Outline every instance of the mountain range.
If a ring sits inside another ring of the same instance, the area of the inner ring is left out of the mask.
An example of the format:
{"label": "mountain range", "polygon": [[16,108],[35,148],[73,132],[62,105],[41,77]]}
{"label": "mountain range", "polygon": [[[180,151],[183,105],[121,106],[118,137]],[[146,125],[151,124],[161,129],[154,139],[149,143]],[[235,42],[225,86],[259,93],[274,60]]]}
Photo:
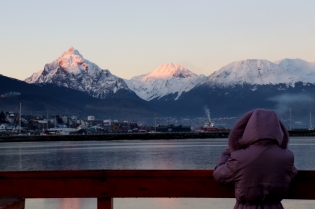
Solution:
{"label": "mountain range", "polygon": [[[204,108],[209,108],[213,117],[224,117],[241,114],[254,108],[267,108],[276,110],[281,114],[287,114],[289,108],[294,108],[296,112],[314,111],[315,81],[315,63],[308,62],[301,59],[284,59],[273,62],[261,59],[249,59],[231,63],[214,72],[208,76],[196,74],[183,66],[171,63],[162,65],[153,71],[143,75],[136,76],[128,80],[120,78],[114,75],[107,69],[102,69],[97,65],[87,60],[71,46],[68,51],[64,52],[59,58],[45,65],[43,70],[33,74],[24,81],[37,86],[52,86],[81,92],[86,96],[90,96],[102,103],[114,100],[133,101],[135,106],[129,105],[129,112],[133,112],[134,108],[144,108],[146,113],[150,115],[155,113],[167,116],[180,116],[201,117],[205,115]],[[141,111],[136,111],[138,115],[142,115]]]}
{"label": "mountain range", "polygon": [[223,67],[218,71],[215,72],[208,76],[205,82],[210,85],[221,86],[229,86],[238,84],[265,85],[269,85],[284,84],[288,86],[294,86],[296,82],[310,83],[315,84],[315,63],[311,63],[300,59],[285,59],[274,62],[258,59],[250,59],[231,63]]}

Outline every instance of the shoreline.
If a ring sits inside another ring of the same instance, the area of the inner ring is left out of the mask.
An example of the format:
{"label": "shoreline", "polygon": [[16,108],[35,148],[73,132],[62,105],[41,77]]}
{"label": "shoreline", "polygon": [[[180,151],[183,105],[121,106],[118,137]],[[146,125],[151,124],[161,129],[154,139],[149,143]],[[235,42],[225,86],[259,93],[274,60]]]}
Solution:
{"label": "shoreline", "polygon": [[[39,135],[41,136],[31,135],[24,136],[22,135],[8,136],[4,136],[0,137],[0,142],[29,142],[52,141],[99,141],[122,140],[157,140],[186,139],[194,139],[217,138],[228,138],[229,131],[221,131],[217,132],[202,132],[194,133],[196,132],[180,133],[122,133],[118,134],[116,133],[96,135],[53,135],[47,136]],[[315,136],[315,130],[292,130],[288,132],[290,136],[308,137]]]}

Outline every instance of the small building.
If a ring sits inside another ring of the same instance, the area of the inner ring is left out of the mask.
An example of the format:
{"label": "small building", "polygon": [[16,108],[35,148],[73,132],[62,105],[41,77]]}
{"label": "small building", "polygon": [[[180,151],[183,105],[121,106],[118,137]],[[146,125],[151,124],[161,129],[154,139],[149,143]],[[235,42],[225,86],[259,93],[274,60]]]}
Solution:
{"label": "small building", "polygon": [[6,120],[10,123],[12,124],[18,120],[18,113],[11,112],[6,112],[5,114],[6,116]]}
{"label": "small building", "polygon": [[130,123],[126,121],[122,122],[117,122],[113,123],[113,125],[111,127],[111,131],[114,132],[119,133],[138,132],[139,128],[138,130],[138,124],[134,122]]}
{"label": "small building", "polygon": [[0,131],[12,130],[13,128],[11,125],[7,124],[1,124],[0,127]]}
{"label": "small building", "polygon": [[95,120],[95,116],[88,116],[87,119],[88,121],[92,121]]}
{"label": "small building", "polygon": [[108,120],[103,120],[103,124],[106,125],[107,125],[111,126],[112,124],[112,120],[110,119],[106,119]]}
{"label": "small building", "polygon": [[70,117],[73,123],[77,123],[78,117],[76,116],[72,116]]}
{"label": "small building", "polygon": [[74,124],[78,124],[77,116],[63,116],[61,117],[63,125],[64,124],[68,124],[66,125],[70,126]]}

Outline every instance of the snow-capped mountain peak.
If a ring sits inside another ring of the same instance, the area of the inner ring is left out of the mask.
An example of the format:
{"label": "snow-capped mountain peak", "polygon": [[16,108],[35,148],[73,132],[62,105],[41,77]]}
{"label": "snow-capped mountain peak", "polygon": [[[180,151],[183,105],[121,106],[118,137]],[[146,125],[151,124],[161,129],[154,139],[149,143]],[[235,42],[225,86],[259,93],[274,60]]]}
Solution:
{"label": "snow-capped mountain peak", "polygon": [[111,74],[109,70],[103,70],[97,65],[89,61],[82,56],[79,51],[71,47],[66,52],[62,53],[62,55],[51,63],[45,65],[44,70],[35,73],[24,81],[31,83],[52,83],[74,89],[86,92],[94,97],[103,98],[107,97],[108,94],[116,93],[118,90],[123,89],[129,90],[126,84],[122,79],[115,76]]}
{"label": "snow-capped mountain peak", "polygon": [[224,86],[247,83],[248,84],[256,84],[260,85],[271,84],[279,84],[281,83],[292,86],[297,82],[310,83],[315,83],[315,63],[310,63],[300,59],[285,59],[274,62],[271,62],[267,60],[259,59],[249,59],[236,62],[234,62],[223,67],[219,70],[210,75],[205,82],[212,85],[219,85]]}
{"label": "snow-capped mountain peak", "polygon": [[277,64],[281,67],[286,70],[290,73],[296,73],[300,74],[305,72],[306,73],[314,73],[315,67],[315,63],[304,61],[306,60],[298,59],[290,59],[287,58],[280,60],[274,62]]}
{"label": "snow-capped mountain peak", "polygon": [[69,50],[65,52],[57,59],[57,63],[54,63],[54,62],[51,64],[56,66],[56,64],[57,64],[62,68],[70,72],[77,74],[82,72],[83,71],[88,71],[88,67],[89,65],[93,65],[92,69],[95,68],[99,68],[96,64],[92,63],[87,60],[85,60],[78,50],[74,49],[72,46],[68,49]]}
{"label": "snow-capped mountain peak", "polygon": [[134,77],[130,80],[125,80],[129,88],[137,94],[141,98],[147,101],[155,99],[159,99],[165,96],[170,95],[174,95],[175,101],[184,92],[190,91],[194,87],[201,82],[206,78],[203,74],[199,76],[193,73],[184,67],[176,64],[171,63],[169,64],[164,64],[160,66],[152,72],[139,76]]}
{"label": "snow-capped mountain peak", "polygon": [[181,78],[190,77],[194,74],[193,73],[184,67],[180,65],[171,63],[169,64],[164,64],[162,65],[152,72],[148,74],[143,78],[144,80],[150,78],[164,78],[179,77]]}

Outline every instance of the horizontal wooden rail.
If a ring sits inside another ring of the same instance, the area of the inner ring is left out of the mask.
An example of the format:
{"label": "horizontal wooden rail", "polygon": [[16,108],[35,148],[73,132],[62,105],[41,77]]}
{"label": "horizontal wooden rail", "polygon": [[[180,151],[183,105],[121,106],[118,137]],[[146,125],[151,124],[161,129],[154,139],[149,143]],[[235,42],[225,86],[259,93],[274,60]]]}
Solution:
{"label": "horizontal wooden rail", "polygon": [[[76,171],[72,170],[70,171],[34,171],[12,172],[0,172],[0,197],[5,198],[13,197],[32,198],[98,198],[98,208],[112,208],[112,198],[123,197],[182,197],[191,198],[195,197],[214,198],[234,198],[234,186],[221,186],[216,183],[212,176],[213,170],[80,170]],[[288,192],[285,198],[292,199],[315,199],[315,171],[300,171],[291,184]]]}

